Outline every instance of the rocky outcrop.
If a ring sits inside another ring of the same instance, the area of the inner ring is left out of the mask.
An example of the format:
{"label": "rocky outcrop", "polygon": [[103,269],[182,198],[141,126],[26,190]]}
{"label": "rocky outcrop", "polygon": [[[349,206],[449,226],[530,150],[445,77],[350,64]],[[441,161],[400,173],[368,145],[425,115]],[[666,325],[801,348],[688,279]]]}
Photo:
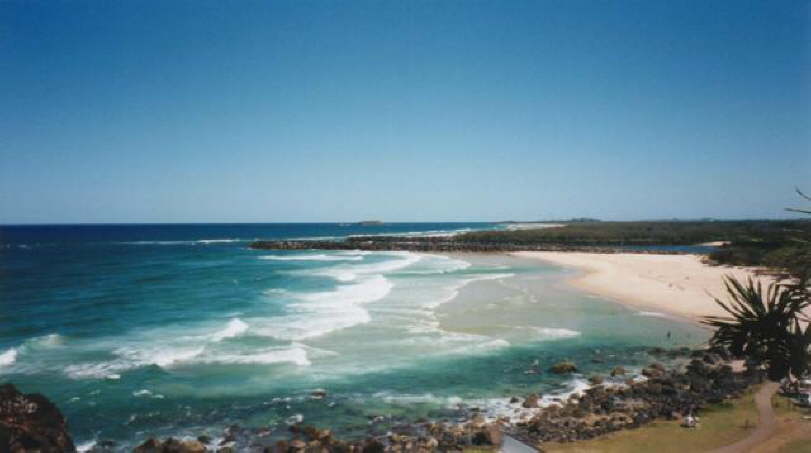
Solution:
{"label": "rocky outcrop", "polygon": [[[525,399],[511,398],[514,413],[487,420],[480,408],[467,408],[456,422],[402,421],[389,426],[385,435],[381,431],[369,430],[366,439],[340,440],[329,430],[303,425],[300,419],[285,427],[273,426],[246,428],[236,425],[228,426],[220,436],[201,435],[196,439],[147,439],[133,450],[138,453],[183,453],[259,451],[270,452],[352,452],[461,451],[472,446],[500,445],[503,432],[539,449],[547,442],[566,442],[593,438],[611,432],[640,426],[657,419],[675,419],[690,413],[698,413],[707,405],[738,397],[758,376],[734,373],[728,363],[725,351],[662,351],[650,355],[681,357],[676,368],[669,368],[659,362],[652,363],[642,369],[643,378],[637,376],[622,383],[620,377],[626,373],[620,366],[613,369],[612,380],[599,375],[591,376],[592,387],[561,400],[552,398],[542,404],[539,393],[530,393]],[[73,452],[75,448],[67,432],[64,418],[55,406],[41,395],[23,395],[10,385],[0,386],[0,452]],[[569,373],[576,372],[576,365],[568,360],[551,367],[550,372]],[[318,389],[311,392],[311,398],[318,399],[328,396],[326,391]],[[94,451],[120,451],[101,442]]]}
{"label": "rocky outcrop", "polygon": [[548,370],[552,373],[557,374],[565,374],[577,372],[577,367],[573,362],[569,361],[564,361],[555,364]]}
{"label": "rocky outcrop", "polygon": [[210,450],[199,440],[187,440],[181,441],[170,437],[164,441],[160,441],[153,438],[149,439],[134,449],[133,453],[204,453]]}
{"label": "rocky outcrop", "polygon": [[524,243],[473,241],[461,239],[453,236],[447,237],[409,237],[387,236],[351,236],[344,240],[339,241],[311,240],[266,240],[251,242],[250,247],[254,249],[271,250],[354,250],[387,251],[440,252],[500,252],[523,251],[576,251],[594,253],[632,253],[679,254],[680,252],[672,251],[631,249],[623,248],[545,243]]}
{"label": "rocky outcrop", "polygon": [[11,384],[0,385],[0,451],[6,451],[14,453],[31,452],[51,453],[72,452],[76,451],[72,440],[67,430],[67,424],[64,417],[57,407],[41,394],[24,394],[20,392]]}
{"label": "rocky outcrop", "polygon": [[637,427],[657,419],[671,420],[700,410],[708,404],[720,403],[726,399],[739,397],[746,388],[754,382],[750,377],[733,373],[732,368],[722,361],[711,363],[703,359],[707,354],[701,354],[699,358],[694,359],[682,370],[668,370],[659,363],[654,363],[642,369],[648,380],[631,381],[626,385],[615,387],[596,385],[587,390],[581,395],[575,395],[559,406],[554,406],[544,409],[528,420],[515,424],[512,434],[532,445],[537,445],[543,442],[565,442],[588,439],[617,430]]}
{"label": "rocky outcrop", "polygon": [[215,444],[209,437],[206,443],[193,440],[180,441],[171,437],[162,441],[150,438],[134,449],[134,453],[187,453],[210,452],[227,453],[248,451],[288,453],[323,452],[407,452],[460,451],[471,445],[480,446],[497,445],[501,444],[501,426],[496,423],[487,423],[482,416],[475,416],[466,424],[426,423],[395,427],[386,435],[351,441],[345,441],[334,438],[329,430],[322,430],[309,426],[294,425],[290,427],[287,439],[274,440],[264,436],[257,436],[256,430],[232,426],[226,429],[220,442]]}

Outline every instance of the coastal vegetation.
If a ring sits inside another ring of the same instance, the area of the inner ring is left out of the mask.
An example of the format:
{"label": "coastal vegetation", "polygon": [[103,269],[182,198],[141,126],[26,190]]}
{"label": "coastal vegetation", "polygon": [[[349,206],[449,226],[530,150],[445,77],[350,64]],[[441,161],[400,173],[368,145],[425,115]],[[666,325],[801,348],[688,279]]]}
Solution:
{"label": "coastal vegetation", "polygon": [[718,347],[725,347],[735,356],[744,357],[752,364],[765,364],[769,378],[776,381],[789,376],[803,377],[808,371],[809,354],[808,350],[811,345],[811,326],[803,328],[800,322],[803,317],[803,310],[811,304],[802,285],[793,285],[773,283],[764,290],[762,283],[750,279],[744,284],[728,276],[725,281],[729,300],[725,302],[716,298],[717,302],[730,316],[711,316],[706,318],[704,323],[716,329],[710,343]]}
{"label": "coastal vegetation", "polygon": [[531,250],[552,250],[609,253],[620,251],[637,252],[675,253],[679,251],[654,247],[681,246],[693,246],[709,243],[725,243],[710,254],[710,260],[716,264],[735,265],[764,265],[794,273],[807,269],[811,259],[811,245],[795,240],[798,235],[811,236],[811,221],[804,219],[792,220],[696,221],[602,222],[570,222],[557,227],[527,229],[469,232],[452,236],[351,236],[345,240],[297,241],[255,241],[250,247],[261,249],[299,250],[312,249],[337,250],[359,249],[364,250],[454,251],[489,252]]}
{"label": "coastal vegetation", "polygon": [[[785,378],[802,378],[808,373],[811,347],[811,325],[805,311],[811,304],[811,292],[808,287],[811,274],[811,236],[807,229],[794,229],[784,231],[782,238],[783,246],[767,255],[775,267],[787,272],[765,290],[761,282],[755,282],[750,278],[745,284],[728,276],[725,281],[728,298],[727,303],[717,298],[716,302],[729,316],[711,316],[706,318],[704,323],[716,329],[710,344],[728,348],[731,353],[739,357],[745,357],[751,365],[765,365],[769,378],[775,381]],[[789,208],[790,211],[811,214],[807,209]],[[805,199],[811,200],[798,189],[798,194]]]}
{"label": "coastal vegetation", "polygon": [[703,243],[720,241],[741,242],[755,242],[773,245],[786,243],[789,232],[798,230],[811,233],[811,222],[803,220],[742,220],[740,221],[655,221],[621,222],[571,222],[557,228],[550,228],[504,231],[484,231],[470,232],[456,236],[456,240],[463,243],[484,242],[530,244],[595,245],[627,246],[640,245],[694,245]]}

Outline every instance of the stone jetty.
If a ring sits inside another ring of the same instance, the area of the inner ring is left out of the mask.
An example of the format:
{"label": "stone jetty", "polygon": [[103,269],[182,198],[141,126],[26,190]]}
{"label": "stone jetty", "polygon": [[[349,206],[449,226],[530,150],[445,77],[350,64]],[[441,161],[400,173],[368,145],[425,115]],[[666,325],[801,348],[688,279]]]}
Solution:
{"label": "stone jetty", "polygon": [[424,237],[389,236],[350,236],[343,240],[262,240],[251,242],[250,247],[254,249],[269,250],[353,250],[386,251],[441,252],[481,252],[485,253],[523,251],[574,251],[594,253],[633,253],[678,254],[682,252],[673,251],[634,249],[606,246],[594,246],[528,242],[484,241],[462,235],[456,236]]}

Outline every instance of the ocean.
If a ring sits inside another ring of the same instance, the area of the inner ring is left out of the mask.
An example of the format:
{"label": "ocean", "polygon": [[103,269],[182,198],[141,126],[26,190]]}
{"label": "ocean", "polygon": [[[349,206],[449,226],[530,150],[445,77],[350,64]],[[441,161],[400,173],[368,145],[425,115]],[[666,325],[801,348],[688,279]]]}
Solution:
{"label": "ocean", "polygon": [[[207,224],[0,226],[0,382],[12,382],[25,392],[41,392],[54,401],[67,417],[76,444],[87,447],[100,440],[111,440],[124,450],[151,436],[218,436],[232,424],[284,433],[288,425],[300,422],[329,428],[343,437],[362,437],[421,419],[456,420],[474,406],[494,417],[516,411],[509,398],[539,391],[548,400],[583,388],[590,374],[605,374],[617,364],[636,371],[652,360],[648,348],[698,345],[709,337],[705,330],[658,313],[640,312],[569,288],[564,281],[573,271],[535,261],[500,255],[435,255],[404,252],[251,250],[248,245],[253,239],[312,238],[339,239],[355,234],[442,235],[474,230],[501,229],[497,223],[400,223],[380,225],[334,224]],[[575,360],[581,372],[560,377],[544,370],[562,359]]]}

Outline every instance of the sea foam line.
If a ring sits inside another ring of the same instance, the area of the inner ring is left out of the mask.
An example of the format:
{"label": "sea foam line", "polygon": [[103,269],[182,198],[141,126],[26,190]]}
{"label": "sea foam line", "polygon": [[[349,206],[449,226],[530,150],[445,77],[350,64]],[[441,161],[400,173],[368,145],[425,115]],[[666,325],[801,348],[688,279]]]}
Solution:
{"label": "sea foam line", "polygon": [[212,335],[212,340],[216,342],[222,341],[223,339],[235,337],[244,333],[249,329],[249,325],[238,318],[232,318],[223,330],[219,331]]}
{"label": "sea foam line", "polygon": [[285,261],[359,261],[364,258],[360,255],[337,255],[315,254],[310,255],[267,255],[261,256],[258,258],[264,260]]}
{"label": "sea foam line", "polygon": [[16,360],[18,352],[15,348],[11,348],[0,354],[0,366],[9,366],[13,364]]}

